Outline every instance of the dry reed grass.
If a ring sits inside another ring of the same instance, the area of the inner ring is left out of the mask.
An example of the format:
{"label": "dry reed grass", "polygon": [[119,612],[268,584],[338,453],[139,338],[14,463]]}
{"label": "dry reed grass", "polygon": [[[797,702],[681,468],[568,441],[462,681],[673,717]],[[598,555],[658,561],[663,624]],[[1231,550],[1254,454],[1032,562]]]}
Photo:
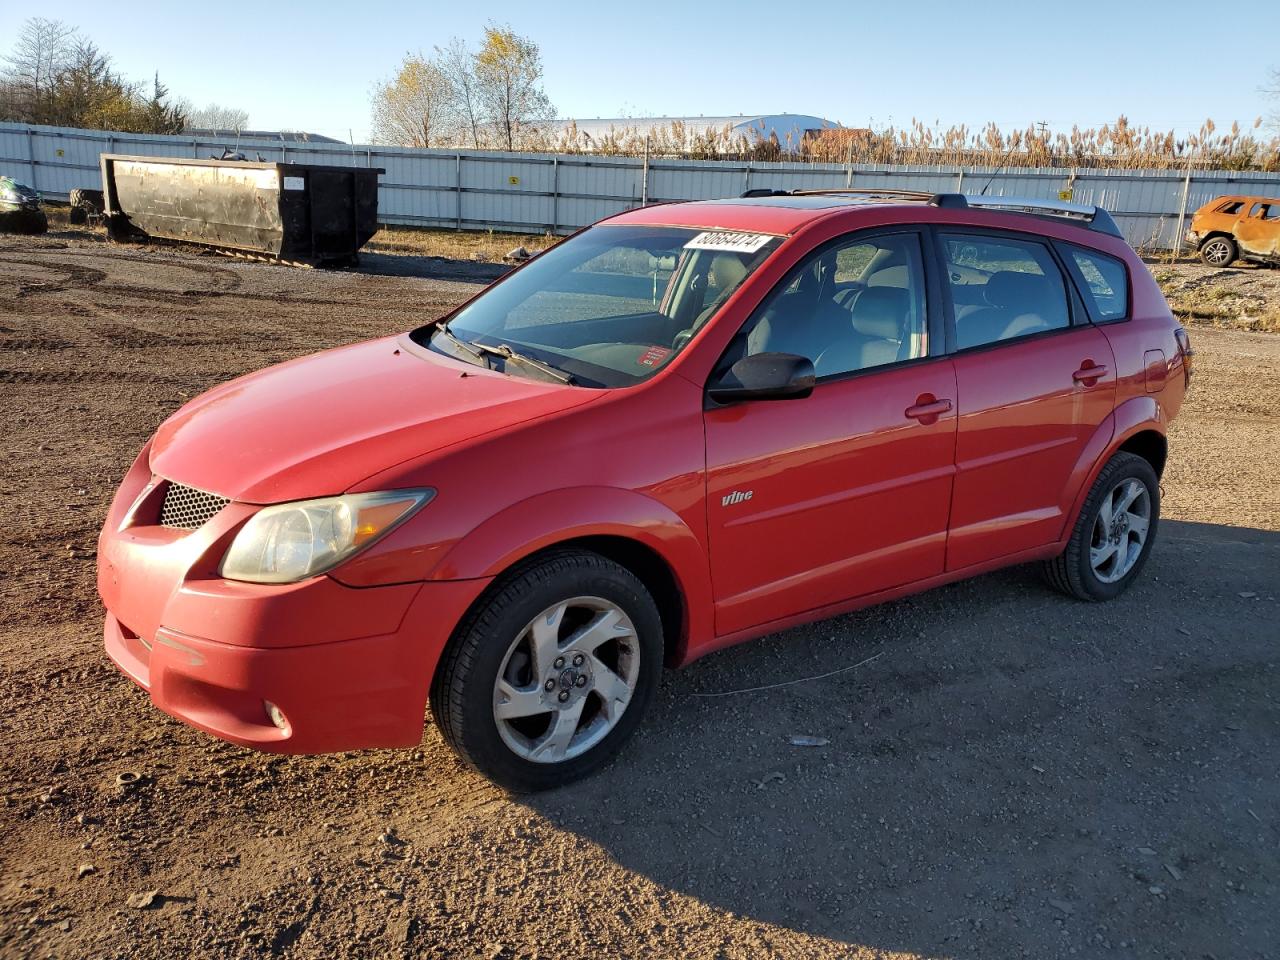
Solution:
{"label": "dry reed grass", "polygon": [[1033,126],[1005,131],[992,122],[979,129],[960,124],[944,128],[914,119],[908,127],[889,127],[883,130],[828,128],[798,141],[767,139],[762,134],[736,135],[728,125],[720,129],[702,130],[678,121],[650,129],[633,126],[612,129],[592,139],[572,125],[563,130],[546,132],[533,145],[533,149],[567,153],[592,152],[601,155],[638,156],[648,151],[651,155],[697,159],[792,160],[833,163],[1142,169],[1198,168],[1280,171],[1280,137],[1264,134],[1260,117],[1247,129],[1236,123],[1222,131],[1209,119],[1194,133],[1180,137],[1171,132],[1133,125],[1123,114],[1113,123],[1094,128],[1073,127],[1067,134],[1042,131]]}

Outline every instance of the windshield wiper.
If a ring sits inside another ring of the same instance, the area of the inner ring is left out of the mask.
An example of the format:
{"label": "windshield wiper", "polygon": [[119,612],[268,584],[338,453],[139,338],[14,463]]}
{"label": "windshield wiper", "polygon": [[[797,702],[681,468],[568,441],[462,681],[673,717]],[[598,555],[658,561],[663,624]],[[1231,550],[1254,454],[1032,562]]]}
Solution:
{"label": "windshield wiper", "polygon": [[490,366],[484,355],[477,345],[456,336],[449,328],[447,320],[442,319],[435,323],[436,330],[441,333],[455,346],[474,357],[478,363],[486,367]]}
{"label": "windshield wiper", "polygon": [[473,341],[469,346],[484,353],[501,357],[508,363],[514,363],[537,371],[559,382],[570,385],[575,383],[574,377],[569,373],[540,360],[514,351],[509,345],[504,343],[497,346],[490,346]]}
{"label": "windshield wiper", "polygon": [[558,382],[571,385],[576,383],[572,375],[540,360],[518,353],[505,343],[497,346],[490,346],[480,343],[459,338],[449,328],[447,320],[441,319],[435,323],[436,329],[441,333],[454,345],[474,357],[480,363],[492,369],[486,358],[488,356],[499,356],[507,363],[511,363],[531,369]]}

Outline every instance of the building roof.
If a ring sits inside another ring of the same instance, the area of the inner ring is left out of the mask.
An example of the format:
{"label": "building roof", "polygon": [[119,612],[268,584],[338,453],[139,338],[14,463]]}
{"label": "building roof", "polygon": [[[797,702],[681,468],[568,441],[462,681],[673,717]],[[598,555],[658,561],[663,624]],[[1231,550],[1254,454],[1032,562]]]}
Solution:
{"label": "building roof", "polygon": [[789,134],[796,141],[808,130],[841,127],[839,123],[818,116],[782,113],[770,115],[702,116],[671,117],[587,118],[561,121],[561,130],[575,125],[579,134],[594,139],[608,135],[611,130],[618,134],[628,130],[644,131],[670,127],[674,124],[681,124],[689,134],[720,132],[728,127],[733,134],[747,135],[753,132],[767,140],[774,134],[783,143]]}
{"label": "building roof", "polygon": [[276,131],[220,129],[208,128],[187,128],[182,134],[209,138],[233,140],[237,139],[248,140],[275,140],[285,142],[309,142],[334,144],[347,142],[323,135],[302,131]]}

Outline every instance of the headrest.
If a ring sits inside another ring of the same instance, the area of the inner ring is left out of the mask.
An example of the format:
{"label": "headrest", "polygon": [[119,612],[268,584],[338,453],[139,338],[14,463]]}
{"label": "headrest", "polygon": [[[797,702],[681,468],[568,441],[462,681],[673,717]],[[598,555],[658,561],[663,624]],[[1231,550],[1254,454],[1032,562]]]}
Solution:
{"label": "headrest", "polygon": [[996,307],[1023,310],[1033,309],[1044,305],[1051,295],[1047,278],[1042,275],[1007,270],[994,273],[988,280],[983,293],[986,303]]}
{"label": "headrest", "polygon": [[742,281],[747,273],[747,268],[739,254],[723,252],[715,255],[710,264],[709,271],[716,281],[716,289],[719,294],[732,288]]}
{"label": "headrest", "polygon": [[861,335],[874,338],[897,340],[901,338],[909,305],[908,290],[890,287],[868,287],[859,294],[852,308],[852,322],[854,330]]}

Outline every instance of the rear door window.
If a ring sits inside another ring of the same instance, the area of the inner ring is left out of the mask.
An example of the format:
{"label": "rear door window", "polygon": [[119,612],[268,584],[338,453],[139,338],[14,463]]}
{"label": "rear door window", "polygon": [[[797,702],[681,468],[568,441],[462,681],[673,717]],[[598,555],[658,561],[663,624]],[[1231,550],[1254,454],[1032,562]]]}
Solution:
{"label": "rear door window", "polygon": [[1091,316],[1096,323],[1124,319],[1128,314],[1128,272],[1124,263],[1118,259],[1096,251],[1073,247],[1066,247],[1067,260]]}
{"label": "rear door window", "polygon": [[964,349],[1068,327],[1070,316],[1064,278],[1048,247],[1041,243],[1002,237],[948,234],[941,235],[945,272],[951,291],[957,348]]}

